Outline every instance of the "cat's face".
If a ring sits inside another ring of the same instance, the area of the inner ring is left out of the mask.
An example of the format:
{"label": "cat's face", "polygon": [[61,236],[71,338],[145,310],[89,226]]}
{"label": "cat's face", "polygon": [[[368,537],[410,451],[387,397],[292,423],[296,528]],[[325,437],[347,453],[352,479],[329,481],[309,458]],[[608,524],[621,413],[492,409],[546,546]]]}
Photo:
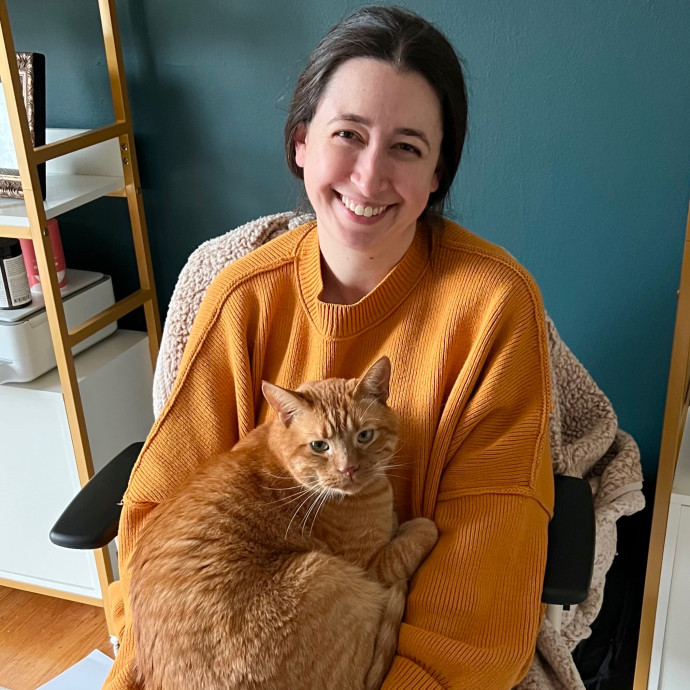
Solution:
{"label": "cat's face", "polygon": [[264,394],[279,415],[284,427],[281,434],[281,451],[287,467],[291,473],[303,486],[313,489],[327,489],[339,494],[355,494],[384,472],[392,462],[397,448],[399,423],[396,415],[386,404],[390,366],[387,357],[377,361],[360,380],[331,379],[304,384],[295,391],[287,391],[271,385],[264,385]]}

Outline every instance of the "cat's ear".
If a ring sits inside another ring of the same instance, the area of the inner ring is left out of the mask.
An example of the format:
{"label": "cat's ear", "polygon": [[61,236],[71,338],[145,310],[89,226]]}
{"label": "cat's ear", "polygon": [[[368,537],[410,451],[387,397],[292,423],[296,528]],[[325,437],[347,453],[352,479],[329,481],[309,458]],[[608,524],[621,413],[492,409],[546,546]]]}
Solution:
{"label": "cat's ear", "polygon": [[290,425],[294,417],[302,411],[308,409],[308,404],[298,393],[284,389],[274,384],[262,380],[262,393],[269,404],[278,415],[282,423],[287,427]]}
{"label": "cat's ear", "polygon": [[383,356],[373,364],[359,380],[355,388],[354,397],[373,397],[381,403],[385,403],[389,395],[389,388],[391,369],[390,361],[387,356]]}

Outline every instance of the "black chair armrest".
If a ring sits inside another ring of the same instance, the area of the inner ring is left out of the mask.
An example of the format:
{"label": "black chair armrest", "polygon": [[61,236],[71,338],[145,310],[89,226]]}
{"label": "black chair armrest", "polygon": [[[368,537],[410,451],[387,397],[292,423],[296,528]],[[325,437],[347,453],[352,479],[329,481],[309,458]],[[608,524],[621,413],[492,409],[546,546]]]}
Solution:
{"label": "black chair armrest", "polygon": [[95,549],[105,546],[117,535],[122,499],[126,489],[132,469],[144,443],[138,442],[127,447],[92,477],[75,497],[56,522],[49,535],[51,541],[59,546],[75,549]]}
{"label": "black chair armrest", "polygon": [[595,540],[595,525],[592,492],[587,481],[581,478],[557,475],[554,477],[555,485],[554,515],[549,525],[548,540],[548,551],[542,602],[567,606],[578,604],[585,600],[590,587],[594,560]]}

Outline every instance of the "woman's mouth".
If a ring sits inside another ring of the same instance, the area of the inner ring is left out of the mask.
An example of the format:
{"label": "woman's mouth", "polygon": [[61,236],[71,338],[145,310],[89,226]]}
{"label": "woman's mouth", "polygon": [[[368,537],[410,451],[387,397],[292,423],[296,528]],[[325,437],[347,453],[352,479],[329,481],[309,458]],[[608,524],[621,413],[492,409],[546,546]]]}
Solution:
{"label": "woman's mouth", "polygon": [[340,195],[343,205],[358,216],[362,216],[367,218],[380,215],[389,207],[387,205],[377,206],[371,206],[359,204],[344,195]]}

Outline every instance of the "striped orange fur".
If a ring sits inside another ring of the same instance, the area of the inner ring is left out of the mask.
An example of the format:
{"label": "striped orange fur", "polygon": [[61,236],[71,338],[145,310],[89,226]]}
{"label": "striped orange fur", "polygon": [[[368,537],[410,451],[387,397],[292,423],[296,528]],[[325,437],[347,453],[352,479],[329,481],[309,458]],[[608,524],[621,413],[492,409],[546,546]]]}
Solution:
{"label": "striped orange fur", "polygon": [[264,382],[263,393],[277,417],[253,430],[230,451],[203,464],[197,473],[155,509],[155,516],[147,523],[131,560],[131,602],[138,681],[148,690],[192,689],[275,690],[374,690],[379,688],[394,656],[408,581],[438,539],[434,522],[420,517],[397,526],[391,486],[385,473],[397,450],[398,419],[386,404],[391,363],[383,356],[358,380],[333,379],[307,383],[292,392]]}

